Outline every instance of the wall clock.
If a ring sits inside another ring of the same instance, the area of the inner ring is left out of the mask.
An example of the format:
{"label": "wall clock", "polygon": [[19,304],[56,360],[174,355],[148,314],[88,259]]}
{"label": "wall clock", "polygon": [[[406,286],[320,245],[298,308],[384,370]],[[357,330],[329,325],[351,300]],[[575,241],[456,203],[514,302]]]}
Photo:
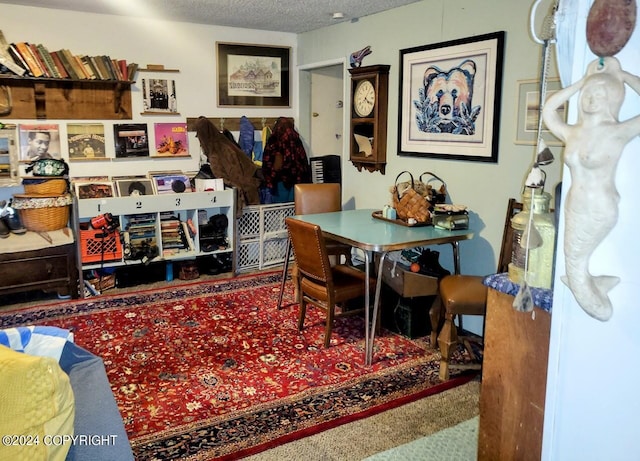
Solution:
{"label": "wall clock", "polygon": [[387,137],[388,89],[389,65],[375,65],[349,69],[351,76],[351,103],[350,132],[350,160],[360,171],[364,168],[371,172],[378,171],[385,174]]}

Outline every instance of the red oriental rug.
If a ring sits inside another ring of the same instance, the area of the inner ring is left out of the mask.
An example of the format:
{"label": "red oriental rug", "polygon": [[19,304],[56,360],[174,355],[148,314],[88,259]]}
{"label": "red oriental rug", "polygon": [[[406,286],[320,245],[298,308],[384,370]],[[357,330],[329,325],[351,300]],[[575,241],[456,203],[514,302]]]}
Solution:
{"label": "red oriental rug", "polygon": [[[437,393],[468,381],[473,375],[452,372],[452,378],[444,383],[438,380],[439,354],[429,348],[428,337],[415,340],[384,331],[375,339],[374,364],[369,367],[364,366],[364,320],[358,317],[337,319],[330,348],[323,349],[324,321],[318,309],[309,309],[303,332],[297,330],[297,304],[276,310],[281,273],[267,273],[129,294],[108,296],[48,305],[0,314],[0,327],[34,324],[48,324],[72,330],[77,344],[103,358],[109,379],[137,460],[191,460],[236,459]],[[469,362],[462,347],[454,356],[454,362]],[[293,299],[292,287],[289,282],[285,299]]]}

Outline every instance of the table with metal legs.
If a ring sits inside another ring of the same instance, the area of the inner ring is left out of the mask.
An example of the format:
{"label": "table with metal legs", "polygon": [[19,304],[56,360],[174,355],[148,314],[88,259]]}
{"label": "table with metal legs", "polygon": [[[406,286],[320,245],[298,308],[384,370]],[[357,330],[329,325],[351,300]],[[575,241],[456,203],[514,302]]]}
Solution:
{"label": "table with metal legs", "polygon": [[[340,242],[348,244],[363,251],[365,256],[366,287],[365,294],[365,306],[371,306],[369,283],[375,253],[379,254],[380,259],[376,282],[372,315],[369,308],[365,309],[365,365],[371,365],[373,361],[373,347],[375,335],[375,324],[378,314],[384,262],[388,252],[424,246],[448,243],[452,245],[455,273],[459,273],[460,267],[459,242],[473,238],[473,230],[449,230],[436,228],[432,226],[406,226],[372,217],[374,210],[368,209],[361,210],[345,210],[337,212],[298,215],[293,218],[321,226],[324,235]],[[284,275],[278,304],[280,308],[285,279]],[[290,247],[288,247],[285,263],[288,262]]]}

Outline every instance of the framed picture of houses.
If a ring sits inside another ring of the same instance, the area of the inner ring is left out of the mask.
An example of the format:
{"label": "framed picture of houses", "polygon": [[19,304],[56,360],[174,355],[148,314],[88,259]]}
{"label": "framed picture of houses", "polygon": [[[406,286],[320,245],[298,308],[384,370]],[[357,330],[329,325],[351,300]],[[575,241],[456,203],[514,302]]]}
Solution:
{"label": "framed picture of houses", "polygon": [[290,71],[289,67],[290,47],[279,47],[233,43],[226,43],[216,42],[217,62],[217,80],[218,106],[273,107],[290,107]]}

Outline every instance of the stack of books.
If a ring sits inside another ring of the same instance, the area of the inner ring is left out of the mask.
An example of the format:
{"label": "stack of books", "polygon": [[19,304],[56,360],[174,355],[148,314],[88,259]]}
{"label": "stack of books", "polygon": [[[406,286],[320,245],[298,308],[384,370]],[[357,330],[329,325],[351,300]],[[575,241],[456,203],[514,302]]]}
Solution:
{"label": "stack of books", "polygon": [[62,49],[55,51],[49,51],[45,45],[26,42],[8,43],[3,34],[0,30],[0,73],[25,77],[48,78],[83,80],[101,80],[134,81],[139,65],[135,63],[129,63],[124,59],[114,59],[107,55],[90,56],[73,54],[67,49]]}
{"label": "stack of books", "polygon": [[125,235],[125,259],[137,260],[148,253],[151,248],[157,248],[156,235],[156,227],[155,214],[139,214],[137,215],[132,215],[128,217],[128,223]]}
{"label": "stack of books", "polygon": [[161,224],[161,232],[163,256],[171,256],[186,251],[193,251],[195,250],[193,241],[186,227],[186,223],[181,222],[180,219],[171,214],[171,212],[166,212],[160,214]]}

